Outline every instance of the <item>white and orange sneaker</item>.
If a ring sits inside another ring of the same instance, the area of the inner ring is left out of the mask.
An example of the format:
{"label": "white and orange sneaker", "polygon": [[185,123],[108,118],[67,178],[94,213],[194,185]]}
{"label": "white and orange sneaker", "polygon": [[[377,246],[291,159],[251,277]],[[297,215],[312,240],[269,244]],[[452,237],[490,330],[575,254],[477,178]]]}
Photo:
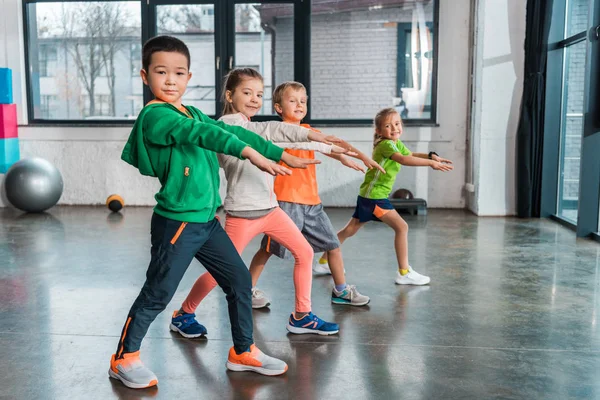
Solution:
{"label": "white and orange sneaker", "polygon": [[132,353],[125,353],[122,359],[115,360],[115,354],[113,354],[111,358],[110,367],[108,372],[110,377],[121,381],[127,387],[135,389],[139,389],[151,387],[158,384],[158,380],[155,374],[143,364],[139,357],[139,351]]}
{"label": "white and orange sneaker", "polygon": [[264,375],[272,376],[284,374],[288,368],[287,364],[283,361],[266,355],[253,344],[252,344],[249,351],[239,354],[235,352],[234,347],[230,348],[228,359],[226,366],[230,371],[252,371]]}

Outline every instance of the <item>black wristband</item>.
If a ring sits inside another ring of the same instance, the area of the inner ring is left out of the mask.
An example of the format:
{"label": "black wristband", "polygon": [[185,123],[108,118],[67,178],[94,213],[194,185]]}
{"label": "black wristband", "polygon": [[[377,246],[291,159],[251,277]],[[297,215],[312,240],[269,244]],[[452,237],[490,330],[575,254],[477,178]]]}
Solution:
{"label": "black wristband", "polygon": [[428,158],[431,159],[432,159],[432,157],[433,155],[440,156],[435,152],[432,151],[428,153]]}

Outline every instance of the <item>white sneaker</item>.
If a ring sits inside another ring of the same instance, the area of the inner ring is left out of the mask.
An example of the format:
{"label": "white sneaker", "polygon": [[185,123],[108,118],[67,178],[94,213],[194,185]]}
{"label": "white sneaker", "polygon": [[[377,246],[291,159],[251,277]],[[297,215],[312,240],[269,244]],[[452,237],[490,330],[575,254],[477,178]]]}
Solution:
{"label": "white sneaker", "polygon": [[267,307],[270,305],[270,301],[262,290],[256,288],[252,288],[252,308],[256,308],[254,309]]}
{"label": "white sneaker", "polygon": [[313,266],[313,273],[319,275],[323,275],[327,274],[331,275],[331,272],[328,263],[321,263],[318,259],[315,264]]}
{"label": "white sneaker", "polygon": [[271,376],[280,375],[286,372],[288,368],[287,364],[283,361],[267,355],[262,352],[253,344],[250,347],[250,351],[238,355],[235,351],[233,347],[230,350],[228,360],[226,364],[227,369],[238,372],[245,371],[252,371],[264,375]]}
{"label": "white sneaker", "polygon": [[[313,265],[313,273],[319,275],[331,275],[331,271],[329,266],[328,263],[320,263],[320,260],[316,260],[318,261]],[[344,273],[345,275],[346,271],[344,268]]]}
{"label": "white sneaker", "polygon": [[115,358],[115,354],[112,355],[108,373],[111,378],[119,380],[127,387],[135,389],[141,389],[157,385],[158,381],[156,375],[143,364],[139,358],[139,351],[136,352],[123,354],[123,358],[116,360]]}
{"label": "white sneaker", "polygon": [[399,271],[397,271],[397,275],[395,281],[396,284],[401,285],[426,285],[430,283],[430,277],[422,275],[413,270],[409,265],[409,272],[405,275],[401,275]]}

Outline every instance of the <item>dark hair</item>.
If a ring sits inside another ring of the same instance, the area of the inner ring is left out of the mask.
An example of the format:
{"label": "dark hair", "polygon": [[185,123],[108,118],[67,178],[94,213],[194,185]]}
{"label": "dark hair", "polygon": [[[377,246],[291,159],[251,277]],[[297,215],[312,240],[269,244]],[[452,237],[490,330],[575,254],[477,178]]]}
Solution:
{"label": "dark hair", "polygon": [[294,81],[287,81],[277,86],[274,91],[272,97],[272,101],[273,105],[277,104],[281,104],[283,100],[283,96],[286,90],[289,88],[296,90],[302,90],[306,91],[305,87],[302,83]]}
{"label": "dark hair", "polygon": [[237,68],[232,70],[226,75],[223,87],[222,94],[222,101],[224,105],[222,114],[225,115],[232,114],[236,112],[232,104],[227,101],[226,95],[227,91],[231,91],[232,95],[236,88],[240,85],[244,78],[258,79],[263,83],[263,78],[261,74],[257,71],[251,68]]}
{"label": "dark hair", "polygon": [[184,55],[188,61],[188,71],[190,67],[190,53],[186,44],[181,40],[171,36],[157,36],[152,38],[151,38],[144,43],[142,51],[142,63],[143,69],[147,71],[151,61],[152,54],[159,52],[175,52]]}
{"label": "dark hair", "polygon": [[386,108],[379,111],[376,115],[374,119],[374,126],[375,130],[373,138],[373,147],[377,146],[384,138],[377,134],[377,130],[382,130],[384,124],[391,115],[395,114],[399,115],[398,111],[394,108]]}

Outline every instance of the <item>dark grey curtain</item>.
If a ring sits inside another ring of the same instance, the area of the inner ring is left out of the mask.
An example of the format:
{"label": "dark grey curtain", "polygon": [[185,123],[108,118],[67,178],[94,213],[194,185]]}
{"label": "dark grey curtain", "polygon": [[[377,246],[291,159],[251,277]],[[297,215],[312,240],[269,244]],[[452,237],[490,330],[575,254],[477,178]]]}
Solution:
{"label": "dark grey curtain", "polygon": [[525,75],[520,117],[517,133],[517,189],[517,212],[519,217],[540,217],[542,165],[542,155],[544,126],[545,86],[545,77],[547,57],[547,49],[551,18],[553,0],[528,0],[527,5],[525,49]]}

